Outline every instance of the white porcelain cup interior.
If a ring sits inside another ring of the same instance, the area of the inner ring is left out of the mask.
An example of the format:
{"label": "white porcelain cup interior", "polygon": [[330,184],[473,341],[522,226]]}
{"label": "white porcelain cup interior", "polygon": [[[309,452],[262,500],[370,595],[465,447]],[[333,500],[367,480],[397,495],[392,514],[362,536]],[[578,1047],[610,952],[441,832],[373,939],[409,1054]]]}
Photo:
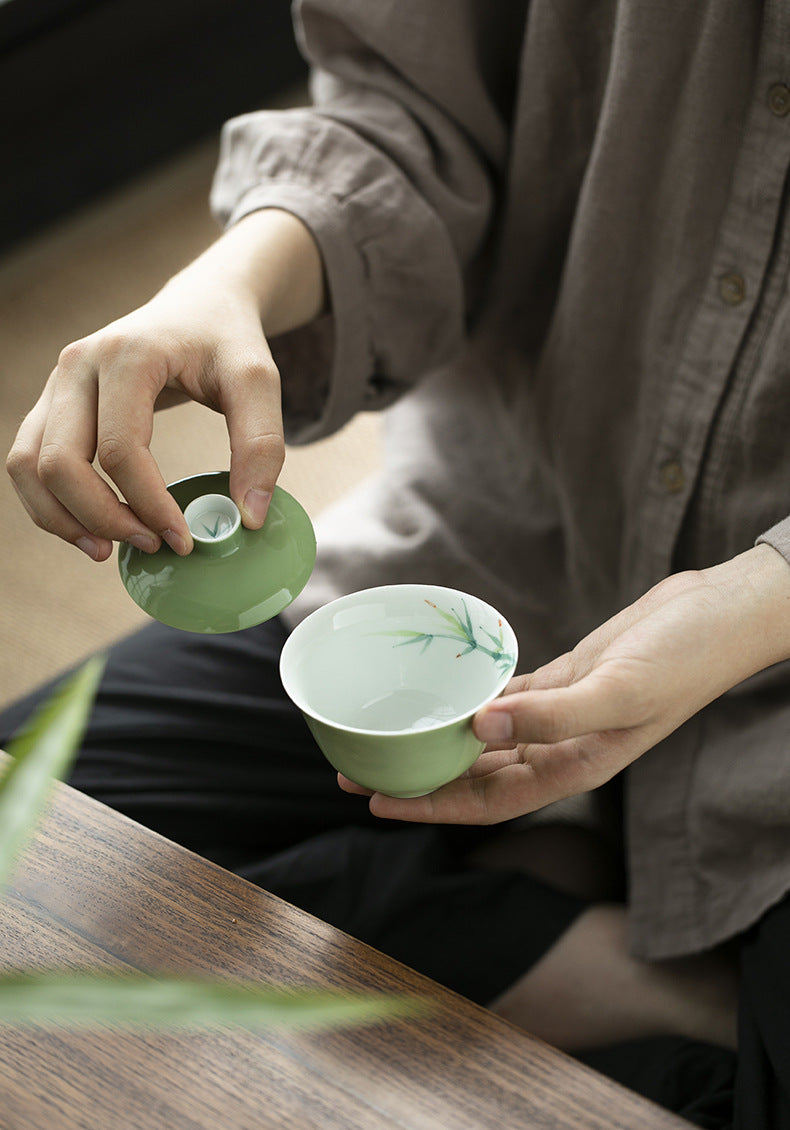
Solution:
{"label": "white porcelain cup interior", "polygon": [[186,522],[194,539],[199,542],[211,544],[227,539],[240,527],[241,517],[239,509],[230,498],[219,494],[207,494],[198,497],[188,504],[184,511]]}
{"label": "white porcelain cup interior", "polygon": [[495,609],[472,595],[437,586],[401,585],[369,589],[343,597],[316,611],[293,630],[282,651],[281,674],[286,692],[303,711],[319,720],[350,731],[384,733],[430,730],[471,715],[503,691],[516,666],[517,644],[512,628]]}

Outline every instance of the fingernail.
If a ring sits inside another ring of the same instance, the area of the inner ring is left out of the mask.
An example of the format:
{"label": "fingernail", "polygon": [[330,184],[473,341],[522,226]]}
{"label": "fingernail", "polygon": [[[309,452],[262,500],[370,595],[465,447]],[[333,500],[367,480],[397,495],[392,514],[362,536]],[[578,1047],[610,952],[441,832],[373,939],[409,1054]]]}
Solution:
{"label": "fingernail", "polygon": [[126,539],[128,543],[139,550],[148,553],[153,553],[159,548],[159,541],[153,535],[135,534]]}
{"label": "fingernail", "polygon": [[92,559],[96,561],[98,554],[98,545],[93,539],[83,536],[76,540],[75,545],[83,552]]}
{"label": "fingernail", "polygon": [[176,532],[170,529],[165,529],[161,535],[173,551],[182,556],[187,555],[188,551],[187,545],[184,539]]}
{"label": "fingernail", "polygon": [[245,496],[243,504],[244,516],[248,525],[259,526],[263,524],[272,498],[271,492],[261,491],[252,487]]}
{"label": "fingernail", "polygon": [[501,711],[491,711],[479,716],[474,727],[475,732],[479,739],[488,742],[495,742],[507,740],[513,738],[513,719],[511,714]]}

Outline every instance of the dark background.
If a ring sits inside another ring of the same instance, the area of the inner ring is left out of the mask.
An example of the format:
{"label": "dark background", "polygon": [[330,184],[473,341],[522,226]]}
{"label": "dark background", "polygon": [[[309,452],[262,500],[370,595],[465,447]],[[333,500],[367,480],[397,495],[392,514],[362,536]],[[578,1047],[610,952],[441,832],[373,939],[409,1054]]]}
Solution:
{"label": "dark background", "polygon": [[0,251],[192,144],[217,132],[225,118],[263,105],[272,95],[303,80],[307,72],[295,45],[288,0],[0,0]]}

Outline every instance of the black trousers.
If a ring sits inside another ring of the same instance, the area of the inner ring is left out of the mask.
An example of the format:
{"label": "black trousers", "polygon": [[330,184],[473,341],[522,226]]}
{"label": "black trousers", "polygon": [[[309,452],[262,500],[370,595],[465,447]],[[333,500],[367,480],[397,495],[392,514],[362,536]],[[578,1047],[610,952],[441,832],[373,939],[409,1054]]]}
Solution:
{"label": "black trousers", "polygon": [[[481,1004],[489,1002],[540,958],[585,907],[580,901],[520,873],[478,869],[465,862],[470,851],[498,829],[425,826],[378,821],[369,814],[365,799],[343,793],[300,716],[282,690],[277,669],[285,631],[278,621],[228,636],[193,636],[155,624],[113,647],[71,785],[346,931]],[[790,978],[786,958],[790,951],[790,903],[781,903],[742,941],[743,993],[739,1056],[706,1044],[672,1038],[637,1041],[579,1056],[595,1067],[704,1127],[746,1130],[790,1130]],[[49,688],[44,688],[0,714],[0,745],[22,726]]]}

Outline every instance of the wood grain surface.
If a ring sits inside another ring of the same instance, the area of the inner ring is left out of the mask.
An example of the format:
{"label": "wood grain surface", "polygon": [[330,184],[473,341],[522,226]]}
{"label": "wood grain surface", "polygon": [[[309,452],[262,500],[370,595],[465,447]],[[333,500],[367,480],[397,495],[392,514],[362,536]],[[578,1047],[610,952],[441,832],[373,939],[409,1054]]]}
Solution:
{"label": "wood grain surface", "polygon": [[215,1031],[166,1033],[114,1030],[97,1032],[0,1028],[0,1129],[5,1130],[256,1130],[263,1128],[349,1130],[495,1128],[499,1130],[680,1130],[691,1125],[647,1102],[478,1007],[346,935],[62,785],[0,908],[0,968],[108,968],[257,979],[278,984],[418,994],[431,1000],[431,1012],[419,1018],[320,1033]]}

